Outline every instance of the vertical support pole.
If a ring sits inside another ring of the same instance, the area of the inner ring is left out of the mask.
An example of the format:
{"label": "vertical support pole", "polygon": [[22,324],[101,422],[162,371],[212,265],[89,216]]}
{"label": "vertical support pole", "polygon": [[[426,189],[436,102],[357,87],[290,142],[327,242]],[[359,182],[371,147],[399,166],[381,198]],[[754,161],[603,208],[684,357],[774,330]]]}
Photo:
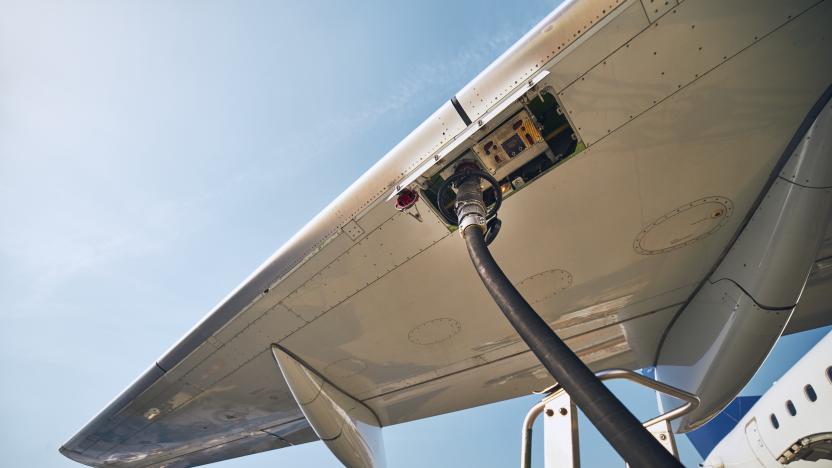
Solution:
{"label": "vertical support pole", "polygon": [[560,390],[545,400],[544,413],[544,468],[580,468],[579,440],[577,406],[566,391]]}

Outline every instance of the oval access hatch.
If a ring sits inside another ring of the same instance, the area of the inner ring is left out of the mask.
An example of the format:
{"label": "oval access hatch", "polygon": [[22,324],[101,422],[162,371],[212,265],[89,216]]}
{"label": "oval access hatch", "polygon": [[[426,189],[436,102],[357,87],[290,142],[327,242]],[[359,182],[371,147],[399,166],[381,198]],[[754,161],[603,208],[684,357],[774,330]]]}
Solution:
{"label": "oval access hatch", "polygon": [[639,233],[634,242],[633,247],[636,252],[643,255],[655,255],[681,248],[696,242],[714,233],[725,224],[732,214],[733,208],[732,201],[723,197],[716,196],[703,198],[682,206],[662,216],[646,227]]}
{"label": "oval access hatch", "polygon": [[461,323],[454,319],[445,317],[439,318],[425,322],[409,331],[408,338],[412,343],[420,345],[429,345],[445,341],[457,334],[461,329]]}
{"label": "oval access hatch", "polygon": [[573,278],[570,272],[560,269],[551,269],[531,276],[523,280],[517,285],[518,289],[527,301],[532,304],[536,304],[544,301],[554,296],[572,285]]}

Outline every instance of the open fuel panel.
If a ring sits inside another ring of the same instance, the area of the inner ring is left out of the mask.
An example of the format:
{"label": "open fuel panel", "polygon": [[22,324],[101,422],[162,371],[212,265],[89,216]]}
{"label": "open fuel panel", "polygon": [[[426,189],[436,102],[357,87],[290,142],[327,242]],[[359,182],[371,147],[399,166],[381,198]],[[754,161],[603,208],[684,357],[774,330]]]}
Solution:
{"label": "open fuel panel", "polygon": [[[479,141],[458,159],[433,176],[423,187],[423,196],[436,209],[438,189],[449,176],[453,174],[454,168],[459,161],[467,160],[476,162],[481,168],[494,176],[498,181],[504,198],[508,197],[565,160],[581,151],[584,147],[573,130],[554,97],[550,92],[544,91],[527,100],[522,109],[513,115]],[[495,199],[493,188],[483,184],[483,199],[489,206]],[[450,197],[449,205],[453,203],[453,197]],[[452,206],[445,207],[452,211]]]}

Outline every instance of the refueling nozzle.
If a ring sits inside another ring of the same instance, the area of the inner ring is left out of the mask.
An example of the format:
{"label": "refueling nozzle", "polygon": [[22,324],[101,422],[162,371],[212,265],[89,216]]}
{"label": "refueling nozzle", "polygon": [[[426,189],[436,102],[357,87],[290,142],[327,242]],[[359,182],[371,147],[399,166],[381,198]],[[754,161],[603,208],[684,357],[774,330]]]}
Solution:
{"label": "refueling nozzle", "polygon": [[487,213],[480,183],[479,169],[474,163],[463,162],[456,168],[455,175],[460,173],[460,179],[457,186],[457,195],[454,207],[457,217],[460,235],[462,235],[466,229],[473,226],[478,227],[484,234],[487,228]]}
{"label": "refueling nozzle", "polygon": [[[470,227],[477,226],[484,234],[487,244],[492,243],[500,229],[501,223],[496,216],[502,202],[502,192],[496,179],[490,174],[484,171],[475,163],[471,161],[463,161],[457,165],[455,171],[439,188],[437,192],[437,206],[441,214],[449,224],[458,226],[460,234],[464,236],[465,231]],[[483,195],[482,180],[490,185],[494,194],[494,201],[490,208],[486,206]],[[452,195],[456,197],[451,211],[448,197]],[[455,195],[452,189],[456,190]]]}

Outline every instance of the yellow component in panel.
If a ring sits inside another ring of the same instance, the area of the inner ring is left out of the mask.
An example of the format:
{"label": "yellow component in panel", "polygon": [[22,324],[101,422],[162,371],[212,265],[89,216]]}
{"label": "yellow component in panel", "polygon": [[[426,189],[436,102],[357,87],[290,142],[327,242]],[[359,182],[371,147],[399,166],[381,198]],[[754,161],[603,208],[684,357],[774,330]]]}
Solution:
{"label": "yellow component in panel", "polygon": [[523,109],[472,147],[488,170],[493,173],[513,159],[524,154],[542,141],[542,137],[533,120],[526,111]]}

